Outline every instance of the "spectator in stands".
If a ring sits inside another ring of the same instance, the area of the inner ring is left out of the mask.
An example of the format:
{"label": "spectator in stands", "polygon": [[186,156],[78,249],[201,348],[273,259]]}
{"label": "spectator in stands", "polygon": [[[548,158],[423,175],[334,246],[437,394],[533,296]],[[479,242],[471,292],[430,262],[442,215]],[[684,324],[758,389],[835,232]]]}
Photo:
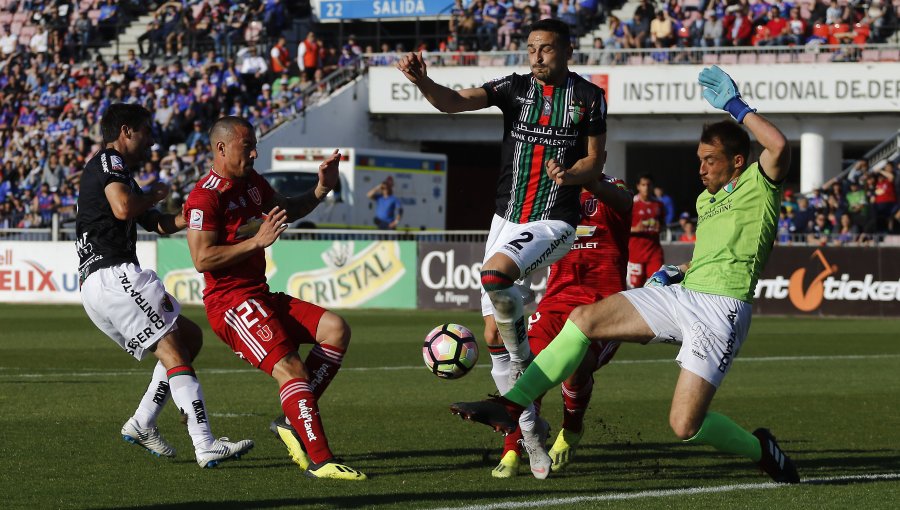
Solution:
{"label": "spectator in stands", "polygon": [[570,33],[573,38],[573,43],[577,43],[579,19],[577,6],[575,0],[559,0],[557,7],[556,17],[568,25],[570,29]]}
{"label": "spectator in stands", "polygon": [[857,242],[860,232],[859,227],[853,224],[852,217],[848,214],[844,214],[839,217],[839,226],[835,234],[835,245],[850,245]]}
{"label": "spectator in stands", "polygon": [[823,0],[814,0],[814,4],[811,10],[809,15],[808,22],[810,25],[814,25],[817,23],[826,23],[828,7],[826,5]]}
{"label": "spectator in stands", "polygon": [[203,129],[203,123],[199,120],[195,120],[193,123],[193,131],[188,136],[185,142],[188,149],[197,149],[209,144],[209,138],[205,129]]}
{"label": "spectator in stands", "polygon": [[46,54],[49,50],[49,34],[44,26],[40,25],[37,29],[37,32],[33,35],[29,41],[29,47],[32,53],[37,54]]}
{"label": "spectator in stands", "polygon": [[792,233],[794,229],[792,221],[792,214],[786,207],[782,206],[780,209],[779,218],[777,225],[776,243],[781,244],[789,244],[791,241]]}
{"label": "spectator in stands", "polygon": [[825,16],[825,23],[830,24],[834,24],[841,23],[845,18],[845,8],[838,4],[837,0],[831,0],[829,6],[826,11]]}
{"label": "spectator in stands", "polygon": [[624,26],[617,16],[611,15],[608,19],[609,36],[605,42],[604,46],[613,49],[620,49],[625,47],[625,33]]}
{"label": "spectator in stands", "polygon": [[654,46],[658,48],[668,48],[674,45],[675,35],[674,23],[666,10],[661,9],[657,11],[656,16],[651,22],[649,32]]}
{"label": "spectator in stands", "polygon": [[519,30],[523,19],[522,12],[517,8],[512,6],[507,9],[499,27],[497,31],[497,47],[508,50],[511,42],[520,36]]}
{"label": "spectator in stands", "polygon": [[787,20],[781,17],[781,13],[779,8],[774,6],[770,9],[768,17],[769,19],[765,26],[768,30],[769,36],[764,42],[760,40],[759,44],[760,46],[769,45],[780,45],[784,44],[785,36],[788,35],[788,27]]}
{"label": "spectator in stands", "polygon": [[319,55],[320,48],[313,31],[309,31],[305,38],[298,46],[298,66],[301,72],[306,75],[308,80],[312,81],[316,72],[321,66]]}
{"label": "spectator in stands", "polygon": [[808,244],[816,246],[825,246],[828,242],[831,236],[833,228],[833,225],[829,223],[825,214],[823,213],[816,213],[809,229],[806,240]]}
{"label": "spectator in stands", "polygon": [[807,26],[805,20],[802,19],[800,9],[794,6],[790,11],[790,17],[787,23],[786,29],[781,39],[780,44],[783,45],[795,45],[800,46],[805,43],[805,35],[807,31]]}
{"label": "spectator in stands", "polygon": [[11,27],[8,25],[3,25],[3,33],[0,37],[0,52],[3,58],[6,58],[12,55],[16,52],[18,45],[18,36],[11,33]]}
{"label": "spectator in stands", "polygon": [[375,211],[374,222],[378,229],[387,230],[395,230],[401,220],[403,211],[401,202],[393,193],[394,179],[389,175],[385,180],[374,187],[367,194],[369,199],[375,201]]}
{"label": "spectator in stands", "polygon": [[650,26],[650,22],[649,18],[644,18],[639,11],[635,11],[633,18],[630,22],[624,25],[625,39],[625,48],[641,48],[645,47],[649,36]]}
{"label": "spectator in stands", "polygon": [[119,20],[119,8],[114,0],[106,0],[99,8],[98,28],[104,36],[104,38],[111,39],[117,36]]}
{"label": "spectator in stands", "polygon": [[895,189],[895,180],[894,165],[889,162],[882,167],[873,172],[877,175],[875,186],[873,204],[876,216],[877,228],[880,231],[893,231],[894,227],[894,216],[897,211],[897,197]]}
{"label": "spectator in stands", "polygon": [[884,6],[882,0],[872,0],[866,12],[866,16],[862,21],[871,27],[870,38],[870,42],[878,44],[887,42],[888,38],[897,30],[897,26],[898,20],[896,11],[892,5]]}
{"label": "spectator in stands", "polygon": [[696,241],[695,224],[691,221],[689,221],[684,224],[684,230],[679,239],[680,242],[695,243]]}
{"label": "spectator in stands", "polygon": [[812,226],[815,216],[815,211],[810,208],[808,200],[804,195],[799,195],[797,199],[797,207],[793,214],[793,223],[795,228],[794,233],[801,234],[807,233]]}
{"label": "spectator in stands", "polygon": [[724,41],[723,36],[724,32],[722,19],[718,18],[714,10],[708,10],[705,14],[705,21],[703,25],[702,46],[705,47],[721,47]]}
{"label": "spectator in stands", "polygon": [[284,6],[280,0],[266,0],[263,5],[263,24],[268,34],[272,36],[280,34],[287,21]]}
{"label": "spectator in stands", "polygon": [[277,41],[270,50],[270,54],[271,70],[274,75],[279,76],[284,73],[289,72],[289,68],[291,63],[289,52],[286,45],[286,37],[280,36]]}
{"label": "spectator in stands", "polygon": [[476,33],[480,50],[487,50],[496,49],[495,41],[497,40],[497,31],[501,21],[505,15],[506,9],[495,0],[487,0],[482,12],[482,20],[481,25],[477,28]]}
{"label": "spectator in stands", "polygon": [[[159,19],[156,16],[148,25],[144,33],[139,36],[137,40],[138,47],[141,57],[146,57],[154,58],[163,46],[164,42],[161,26]],[[85,39],[80,47],[85,48],[85,57],[86,53],[87,42],[90,37],[90,22],[83,12],[83,18],[78,21],[79,24],[83,20],[87,20],[87,25],[85,33],[80,31],[82,38],[87,34],[87,39]],[[144,44],[147,43],[146,50]],[[76,24],[76,31],[78,29]]]}
{"label": "spectator in stands", "polygon": [[730,46],[749,46],[752,33],[752,23],[747,13],[747,8],[739,5],[731,5],[726,10],[726,15],[723,21],[723,30],[725,35],[725,39]]}
{"label": "spectator in stands", "polygon": [[673,199],[667,194],[662,186],[656,185],[653,189],[654,197],[663,204],[665,212],[664,216],[664,220],[667,226],[673,224],[675,217],[675,207]]}
{"label": "spectator in stands", "polygon": [[240,70],[241,80],[244,84],[246,88],[246,97],[248,100],[256,97],[259,93],[261,86],[266,80],[268,70],[268,66],[265,59],[259,55],[255,46],[252,45],[247,48],[242,60]]}
{"label": "spectator in stands", "polygon": [[855,180],[850,182],[849,186],[849,190],[846,195],[848,210],[854,224],[858,226],[862,232],[868,233],[874,231],[874,226],[875,222],[872,220],[874,215],[870,214],[870,209],[865,190],[861,188],[860,184]]}

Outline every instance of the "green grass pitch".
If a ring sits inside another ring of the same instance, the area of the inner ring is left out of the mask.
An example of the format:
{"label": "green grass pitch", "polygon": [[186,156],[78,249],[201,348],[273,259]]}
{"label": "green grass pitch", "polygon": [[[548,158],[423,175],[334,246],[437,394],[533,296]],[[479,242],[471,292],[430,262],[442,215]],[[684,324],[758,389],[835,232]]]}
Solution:
{"label": "green grass pitch", "polygon": [[[204,388],[214,434],[256,440],[256,447],[245,458],[203,471],[195,463],[189,439],[171,404],[160,419],[160,430],[180,451],[176,459],[158,459],[120,439],[119,429],[132,412],[148,382],[154,361],[134,362],[92,326],[80,306],[0,306],[0,507],[7,509],[122,508],[180,509],[438,507],[569,508],[898,508],[900,486],[900,321],[878,320],[755,318],[750,336],[712,406],[747,428],[769,426],[797,463],[805,484],[775,487],[746,460],[679,443],[667,426],[669,403],[677,371],[671,346],[626,346],[598,375],[583,442],[570,469],[543,481],[533,479],[524,465],[518,478],[500,481],[489,476],[499,457],[501,438],[484,427],[463,422],[446,410],[449,402],[481,398],[493,388],[486,349],[473,373],[458,381],[442,381],[428,372],[421,359],[422,338],[435,324],[458,321],[480,335],[481,321],[477,313],[402,311],[342,311],[353,329],[353,340],[342,371],[319,403],[332,448],[345,462],[366,472],[371,480],[361,483],[311,480],[302,476],[267,426],[280,411],[276,383],[237,358],[211,332],[201,308],[186,308],[185,313],[204,327],[206,342],[195,367]],[[560,422],[560,398],[556,390],[546,397],[544,410],[556,433]]]}

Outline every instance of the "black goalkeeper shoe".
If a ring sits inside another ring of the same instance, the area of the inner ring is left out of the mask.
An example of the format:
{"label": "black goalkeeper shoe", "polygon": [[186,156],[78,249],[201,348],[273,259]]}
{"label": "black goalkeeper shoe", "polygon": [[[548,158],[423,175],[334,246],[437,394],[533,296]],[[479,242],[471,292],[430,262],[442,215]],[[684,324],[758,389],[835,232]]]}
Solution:
{"label": "black goalkeeper shoe", "polygon": [[768,429],[762,428],[758,428],[753,433],[760,441],[762,452],[762,456],[759,463],[760,469],[769,475],[775,482],[795,484],[801,482],[795,464],[779,446],[775,438]]}
{"label": "black goalkeeper shoe", "polygon": [[485,400],[474,402],[458,402],[450,405],[450,411],[466,420],[470,420],[487,425],[505,436],[515,431],[518,425],[518,418],[512,414],[520,415],[522,411],[521,407],[500,396],[492,396]]}

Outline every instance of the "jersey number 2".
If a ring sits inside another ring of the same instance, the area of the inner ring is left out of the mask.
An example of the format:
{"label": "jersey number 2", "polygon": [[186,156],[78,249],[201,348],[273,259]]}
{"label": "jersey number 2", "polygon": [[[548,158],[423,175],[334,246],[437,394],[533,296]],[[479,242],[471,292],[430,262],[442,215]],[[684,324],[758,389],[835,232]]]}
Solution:
{"label": "jersey number 2", "polygon": [[519,250],[523,249],[522,243],[527,243],[533,240],[534,236],[529,232],[526,231],[521,233],[521,237],[513,240],[506,244],[514,247]]}

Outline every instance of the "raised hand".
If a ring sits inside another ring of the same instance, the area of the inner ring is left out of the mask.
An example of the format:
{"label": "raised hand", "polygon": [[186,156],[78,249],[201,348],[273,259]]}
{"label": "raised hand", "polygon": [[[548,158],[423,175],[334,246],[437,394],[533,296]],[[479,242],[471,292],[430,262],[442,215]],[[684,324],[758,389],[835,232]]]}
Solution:
{"label": "raised hand", "polygon": [[408,80],[414,84],[418,84],[423,79],[427,76],[427,66],[420,52],[415,54],[411,52],[404,56],[397,62],[396,67],[405,75]]}
{"label": "raised hand", "polygon": [[704,87],[703,96],[713,107],[730,113],[735,120],[741,124],[745,115],[756,110],[750,107],[741,97],[737,86],[733,79],[718,66],[713,66],[709,68],[704,68],[699,75],[698,81]]}
{"label": "raised hand", "polygon": [[331,156],[320,164],[318,171],[318,186],[320,192],[325,192],[321,196],[322,198],[337,186],[339,179],[339,163],[341,158],[341,154],[338,149],[335,149]]}
{"label": "raised hand", "polygon": [[287,220],[287,212],[276,205],[265,217],[260,225],[255,237],[259,248],[265,248],[272,245],[278,238],[288,227]]}

